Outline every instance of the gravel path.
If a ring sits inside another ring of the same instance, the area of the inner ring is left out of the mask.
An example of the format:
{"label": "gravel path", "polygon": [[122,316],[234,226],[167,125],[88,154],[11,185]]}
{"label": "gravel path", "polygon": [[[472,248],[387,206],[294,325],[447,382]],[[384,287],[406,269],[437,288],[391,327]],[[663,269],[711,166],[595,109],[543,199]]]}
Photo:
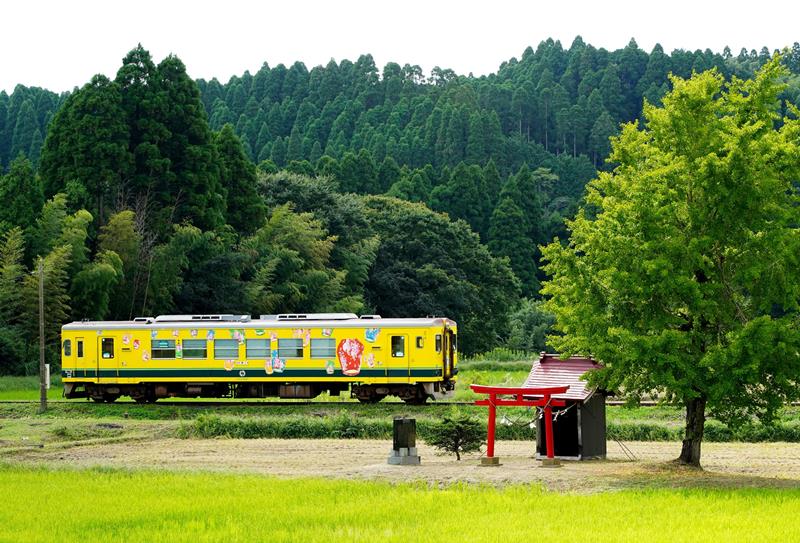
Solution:
{"label": "gravel path", "polygon": [[543,468],[531,457],[533,444],[526,442],[499,442],[496,449],[503,465],[497,467],[481,467],[478,455],[468,455],[459,463],[453,457],[436,455],[432,449],[422,444],[419,448],[422,459],[422,466],[389,466],[386,461],[391,445],[388,441],[364,440],[296,440],[262,439],[251,440],[223,439],[200,440],[156,439],[144,441],[90,445],[58,450],[40,449],[22,453],[7,459],[21,464],[82,468],[99,466],[138,469],[197,470],[254,473],[286,478],[314,477],[400,481],[420,481],[443,485],[460,482],[502,485],[517,483],[541,483],[551,490],[589,492],[621,488],[662,486],[671,487],[696,486],[721,487],[800,487],[800,444],[775,443],[761,444],[727,443],[708,443],[703,445],[703,471],[677,467],[669,462],[679,453],[680,443],[633,442],[627,444],[638,460],[628,461],[617,443],[609,442],[607,461],[564,462],[562,468]]}

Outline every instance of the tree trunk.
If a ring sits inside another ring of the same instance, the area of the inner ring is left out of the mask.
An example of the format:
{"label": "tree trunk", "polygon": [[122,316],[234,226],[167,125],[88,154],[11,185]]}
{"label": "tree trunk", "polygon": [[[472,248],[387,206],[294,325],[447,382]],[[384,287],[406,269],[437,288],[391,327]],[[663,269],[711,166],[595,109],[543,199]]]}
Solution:
{"label": "tree trunk", "polygon": [[678,462],[682,464],[700,467],[701,445],[704,431],[705,417],[706,398],[702,396],[686,401],[686,415],[685,436],[683,440],[682,449]]}

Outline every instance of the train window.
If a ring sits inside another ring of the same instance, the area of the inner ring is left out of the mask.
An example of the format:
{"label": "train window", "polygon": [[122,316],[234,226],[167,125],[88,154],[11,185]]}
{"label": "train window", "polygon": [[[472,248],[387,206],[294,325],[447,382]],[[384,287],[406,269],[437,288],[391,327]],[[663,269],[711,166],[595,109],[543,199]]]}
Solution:
{"label": "train window", "polygon": [[291,358],[303,358],[303,339],[278,339],[278,355],[280,359]]}
{"label": "train window", "polygon": [[392,357],[405,357],[405,336],[391,336],[391,345]]}
{"label": "train window", "polygon": [[63,344],[63,348],[64,356],[71,356],[71,341],[69,340],[64,340]]}
{"label": "train window", "polygon": [[435,337],[435,349],[437,353],[441,352],[442,350],[442,335],[438,333]]}
{"label": "train window", "polygon": [[84,355],[83,348],[83,340],[79,340],[75,343],[77,343],[77,357],[81,359]]}
{"label": "train window", "polygon": [[203,359],[207,358],[207,341],[204,339],[200,340],[194,339],[195,340],[188,339],[182,341],[183,353],[183,359]]}
{"label": "train window", "polygon": [[331,358],[335,356],[335,339],[329,338],[322,338],[320,339],[311,339],[311,358]]}
{"label": "train window", "polygon": [[424,338],[421,336],[417,336],[416,339],[416,346],[418,349],[422,349],[424,346]]}
{"label": "train window", "polygon": [[266,339],[248,339],[246,342],[246,357],[249,359],[253,359],[257,358],[264,359],[269,358],[270,340]]}
{"label": "train window", "polygon": [[114,359],[114,338],[103,338],[101,341],[101,352],[102,358],[107,359]]}
{"label": "train window", "polygon": [[239,344],[238,340],[232,339],[218,339],[214,341],[214,359],[238,359]]}
{"label": "train window", "polygon": [[175,340],[151,340],[151,355],[152,359],[175,359],[175,347],[176,345]]}

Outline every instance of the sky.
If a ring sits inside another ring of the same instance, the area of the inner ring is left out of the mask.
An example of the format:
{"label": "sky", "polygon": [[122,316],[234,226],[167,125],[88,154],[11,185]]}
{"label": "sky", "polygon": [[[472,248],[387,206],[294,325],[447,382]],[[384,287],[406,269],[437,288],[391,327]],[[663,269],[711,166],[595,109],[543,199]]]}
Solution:
{"label": "sky", "polygon": [[690,0],[653,1],[529,0],[438,1],[284,0],[218,1],[140,0],[134,2],[65,0],[55,1],[28,0],[4,3],[0,12],[0,90],[11,92],[16,84],[44,87],[59,93],[84,84],[97,72],[113,77],[125,54],[139,42],[159,61],[172,52],[185,62],[190,77],[226,81],[233,75],[257,71],[265,61],[271,66],[302,61],[309,68],[333,60],[356,59],[362,54],[371,53],[380,69],[389,61],[420,65],[426,74],[436,66],[478,76],[495,72],[501,63],[548,38],[559,39],[566,49],[578,34],[588,43],[611,50],[624,47],[632,37],[646,52],[659,42],[667,52],[677,49],[710,49],[721,52],[727,44],[736,55],[741,48],[778,50],[800,40],[800,2],[749,2]]}

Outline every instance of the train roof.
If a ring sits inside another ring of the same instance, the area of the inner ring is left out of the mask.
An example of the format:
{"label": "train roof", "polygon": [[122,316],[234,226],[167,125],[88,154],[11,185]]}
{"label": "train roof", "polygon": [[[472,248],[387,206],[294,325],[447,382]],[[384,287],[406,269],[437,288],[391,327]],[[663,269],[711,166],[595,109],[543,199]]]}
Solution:
{"label": "train roof", "polygon": [[164,315],[156,317],[141,317],[128,321],[77,321],[63,325],[62,330],[93,330],[138,329],[214,328],[271,328],[275,329],[312,328],[360,328],[367,327],[382,328],[443,326],[456,327],[456,322],[444,317],[406,318],[382,318],[378,315],[365,315],[359,316],[349,313],[318,313],[316,314],[294,314],[262,315],[255,320],[249,315],[216,314],[210,315]]}

